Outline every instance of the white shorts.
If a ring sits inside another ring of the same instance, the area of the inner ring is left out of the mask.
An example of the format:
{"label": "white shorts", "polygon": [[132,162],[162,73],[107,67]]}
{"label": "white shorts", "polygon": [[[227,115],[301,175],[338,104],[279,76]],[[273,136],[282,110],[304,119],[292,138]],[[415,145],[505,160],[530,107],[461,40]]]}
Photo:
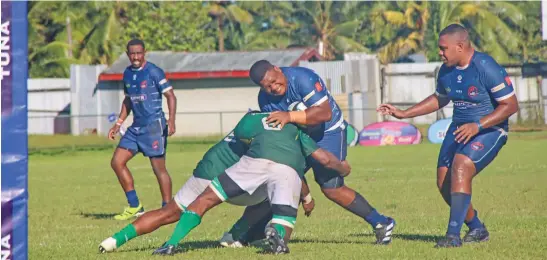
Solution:
{"label": "white shorts", "polygon": [[227,200],[243,194],[255,194],[266,186],[267,196],[271,204],[284,205],[297,209],[299,204],[301,189],[301,179],[294,169],[286,165],[277,163],[266,159],[254,158],[243,156],[238,163],[227,169],[225,173],[214,179],[210,185],[214,192],[223,200]]}
{"label": "white shorts", "polygon": [[[174,198],[175,201],[179,207],[183,210],[189,205],[208,187],[211,182],[211,180],[204,179],[193,176],[191,176],[177,193]],[[267,191],[265,185],[255,191],[252,195],[247,194],[243,194],[239,196],[229,199],[225,202],[235,205],[242,206],[252,206],[260,203],[267,199]]]}

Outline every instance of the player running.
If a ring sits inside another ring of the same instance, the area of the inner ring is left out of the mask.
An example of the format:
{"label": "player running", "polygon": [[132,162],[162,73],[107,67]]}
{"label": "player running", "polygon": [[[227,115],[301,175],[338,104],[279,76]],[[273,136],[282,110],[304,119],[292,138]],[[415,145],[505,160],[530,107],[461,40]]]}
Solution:
{"label": "player running", "polygon": [[493,160],[507,141],[508,118],[517,111],[519,107],[512,84],[506,71],[489,55],[474,50],[469,39],[468,31],[460,25],[452,24],[441,31],[439,38],[439,51],[443,64],[438,74],[436,92],[408,110],[401,110],[389,104],[381,104],[377,110],[386,115],[390,115],[400,119],[409,118],[428,114],[442,108],[452,101],[454,105],[453,118],[440,150],[437,167],[437,185],[444,199],[450,207],[450,216],[446,236],[437,242],[436,247],[462,247],[460,231],[464,222],[470,229],[463,238],[463,242],[480,242],[489,240],[489,233],[483,223],[479,220],[477,211],[473,209],[471,202],[472,179]]}
{"label": "player running", "polygon": [[[273,112],[267,119],[268,123],[278,124],[282,126],[288,123],[294,123],[308,126],[308,134],[322,148],[332,153],[341,161],[345,160],[347,150],[345,128],[347,124],[344,120],[340,109],[325,87],[324,83],[316,73],[309,69],[301,67],[278,67],[265,60],[261,60],[254,63],[250,70],[250,77],[252,81],[261,87],[258,97],[258,103],[262,112]],[[313,158],[308,157],[306,171],[313,167],[315,179],[325,196],[344,208],[362,218],[371,225],[375,232],[377,244],[387,244],[391,243],[391,237],[395,222],[392,218],[381,215],[358,193],[345,185],[343,177],[334,171],[325,167]],[[307,108],[303,111],[290,111],[289,106],[296,102],[302,102]],[[225,236],[220,243],[233,241],[225,241]],[[246,218],[245,214],[242,219]]]}
{"label": "player running", "polygon": [[[140,202],[134,187],[134,181],[132,175],[127,166],[127,162],[138,152],[142,152],[144,156],[149,157],[154,172],[158,181],[162,197],[162,207],[172,198],[172,188],[171,179],[167,171],[165,163],[165,157],[167,142],[167,137],[175,134],[176,98],[172,88],[161,69],[152,63],[145,60],[145,45],[143,41],[136,39],[127,42],[127,55],[131,63],[124,72],[123,79],[125,97],[122,104],[118,120],[108,133],[109,138],[113,141],[121,126],[131,111],[134,113],[133,124],[127,129],[113,155],[111,162],[111,166],[118,178],[120,184],[126,195],[129,206],[120,214],[113,217],[117,220],[126,220],[143,214],[144,208]],[[162,108],[162,95],[166,96],[170,119],[166,120]]]}
{"label": "player running", "polygon": [[[177,221],[189,206],[207,187],[215,178],[217,183],[222,179],[220,175],[233,165],[237,163],[248,150],[248,145],[229,135],[210,149],[199,163],[194,171],[193,175],[179,191],[172,202],[168,203],[166,207],[148,212],[117,233],[103,241],[99,247],[101,252],[110,252],[137,236],[149,233],[160,227]],[[272,148],[292,150],[286,155],[294,156],[296,161],[304,155],[294,155],[296,149],[302,153],[300,146],[312,148],[308,150],[314,158],[323,163],[328,167],[338,171],[344,176],[349,174],[349,165],[341,163],[331,154],[321,149],[314,149],[315,143],[303,133],[296,132],[295,135],[303,139],[297,140],[290,133],[293,126],[288,126],[283,130],[276,130],[271,139],[261,141],[253,140],[252,145],[275,143]],[[276,211],[274,206],[271,210],[266,191],[263,186],[253,193],[245,193],[228,199],[227,202],[237,205],[254,205],[248,208],[255,209],[255,212],[263,212],[254,219],[259,220],[267,213],[271,219],[270,210]],[[245,117],[240,121],[238,135],[248,134],[248,125],[257,121],[261,117],[255,116],[251,118]],[[303,183],[298,189],[299,194],[298,198],[309,196],[309,188]],[[313,205],[303,204],[307,216],[313,209]],[[177,239],[166,253],[173,253],[178,240]],[[252,171],[252,169],[242,169],[239,165],[239,170]],[[261,121],[260,128],[265,128]],[[254,224],[251,219],[249,225]],[[268,115],[261,114],[263,118]],[[301,168],[298,172],[302,172],[303,166]],[[286,173],[294,171],[290,169]],[[255,123],[252,127],[257,127]],[[254,151],[258,151],[255,146]],[[270,176],[269,172],[266,176]],[[287,168],[282,166],[278,167]]]}

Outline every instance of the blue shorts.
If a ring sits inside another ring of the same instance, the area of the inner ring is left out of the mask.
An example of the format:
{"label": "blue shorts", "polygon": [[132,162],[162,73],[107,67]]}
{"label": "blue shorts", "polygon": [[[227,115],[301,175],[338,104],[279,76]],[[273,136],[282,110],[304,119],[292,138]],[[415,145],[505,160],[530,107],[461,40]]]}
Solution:
{"label": "blue shorts", "polygon": [[[311,133],[310,137],[316,141],[319,147],[331,153],[341,161],[346,159],[347,151],[347,138],[346,133],[345,129],[340,128],[327,132],[320,132],[315,134]],[[333,170],[326,168],[315,160],[310,156],[307,159],[307,164],[306,173],[311,167],[314,172],[315,181],[320,185],[321,185],[332,179],[336,177],[340,177],[339,173]]]}
{"label": "blue shorts", "polygon": [[117,146],[119,147],[134,152],[132,153],[142,152],[145,157],[160,157],[165,155],[167,143],[167,135],[168,131],[167,127],[166,120],[162,118],[154,121],[148,125],[141,127],[133,126],[129,127]]}
{"label": "blue shorts", "polygon": [[446,134],[440,150],[437,167],[446,167],[450,168],[455,155],[456,154],[461,154],[466,156],[472,160],[476,169],[476,174],[483,170],[486,166],[490,164],[497,155],[501,149],[507,142],[507,132],[501,128],[497,127],[493,127],[483,130],[475,136],[466,144],[456,142],[455,137],[453,133],[457,128],[455,124],[451,124]]}

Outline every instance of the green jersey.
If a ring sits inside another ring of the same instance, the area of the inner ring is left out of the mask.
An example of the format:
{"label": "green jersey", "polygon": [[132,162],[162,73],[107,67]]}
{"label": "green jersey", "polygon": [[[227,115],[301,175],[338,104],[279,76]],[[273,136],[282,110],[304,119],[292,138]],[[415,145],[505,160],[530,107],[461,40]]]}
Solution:
{"label": "green jersey", "polygon": [[225,172],[226,169],[237,163],[247,150],[248,146],[244,143],[234,138],[232,132],[229,135],[209,149],[205,154],[202,159],[197,165],[193,172],[193,176],[204,179],[211,180]]}
{"label": "green jersey", "polygon": [[294,124],[286,124],[283,128],[277,127],[273,127],[266,123],[266,119],[270,113],[249,113],[242,118],[234,130],[235,137],[249,144],[249,149],[245,155],[254,158],[260,158],[269,160],[292,167],[302,176],[306,165],[305,158],[318,149],[318,145],[306,134],[300,130]]}

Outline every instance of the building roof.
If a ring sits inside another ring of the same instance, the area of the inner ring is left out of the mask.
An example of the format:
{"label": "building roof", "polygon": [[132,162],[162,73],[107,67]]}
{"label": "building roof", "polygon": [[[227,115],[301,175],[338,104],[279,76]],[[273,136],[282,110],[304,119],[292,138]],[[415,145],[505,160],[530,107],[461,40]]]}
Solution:
{"label": "building roof", "polygon": [[[320,60],[321,58],[316,50],[311,48],[306,49],[302,48],[294,49],[255,51],[204,52],[202,53],[161,51],[151,51],[146,53],[146,59],[163,69],[168,79],[190,79],[213,78],[245,78],[249,76],[249,69],[254,62],[262,59],[266,59],[276,66],[296,66],[302,60]],[[99,80],[108,81],[117,81],[122,80],[124,71],[130,63],[126,55],[123,54],[108,68],[100,74]]]}

